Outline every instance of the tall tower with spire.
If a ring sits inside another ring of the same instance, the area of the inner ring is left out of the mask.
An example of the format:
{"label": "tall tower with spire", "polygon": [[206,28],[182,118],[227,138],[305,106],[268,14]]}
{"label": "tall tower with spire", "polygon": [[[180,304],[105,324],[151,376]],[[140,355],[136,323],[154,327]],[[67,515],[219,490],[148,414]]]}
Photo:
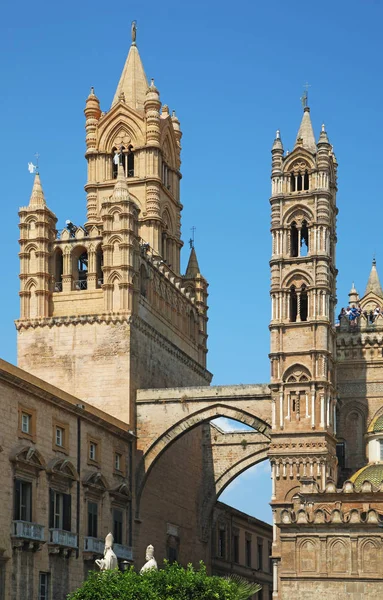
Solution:
{"label": "tall tower with spire", "polygon": [[311,121],[309,106],[305,106],[293,151],[285,154],[279,130],[272,146],[272,172],[271,219],[272,255],[270,263],[272,312],[270,325],[271,343],[272,436],[269,454],[272,467],[273,492],[272,503],[276,533],[273,548],[275,575],[274,590],[278,587],[281,546],[279,525],[283,506],[288,505],[299,488],[301,478],[312,478],[322,490],[328,481],[337,477],[336,445],[335,434],[336,389],[334,357],[335,339],[334,309],[336,301],[336,277],[335,256],[336,234],[336,185],[337,163],[324,126],[316,143]]}
{"label": "tall tower with spire", "polygon": [[193,247],[186,275],[182,276],[180,268],[181,235],[180,168],[181,135],[180,123],[174,111],[161,104],[159,92],[153,80],[148,84],[136,43],[136,31],[133,25],[131,46],[110,109],[103,113],[93,87],[86,101],[85,112],[87,179],[85,189],[87,194],[86,223],[81,227],[67,220],[67,228],[57,234],[55,216],[46,205],[39,178],[36,174],[30,205],[20,210],[21,312],[18,324],[18,365],[129,423],[134,424],[134,395],[137,388],[208,384],[212,376],[206,369],[207,337],[207,282],[200,272]]}

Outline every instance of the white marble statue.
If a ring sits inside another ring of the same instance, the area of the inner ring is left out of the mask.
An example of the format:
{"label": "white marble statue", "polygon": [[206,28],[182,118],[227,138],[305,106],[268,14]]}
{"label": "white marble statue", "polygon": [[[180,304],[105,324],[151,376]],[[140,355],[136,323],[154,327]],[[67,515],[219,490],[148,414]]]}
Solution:
{"label": "white marble statue", "polygon": [[146,562],[142,568],[141,567],[140,574],[141,574],[151,569],[155,569],[156,570],[158,569],[156,559],[155,561],[154,554],[154,547],[150,544],[146,549],[146,555],[145,557],[147,562]]}
{"label": "white marble statue", "polygon": [[117,557],[113,551],[113,545],[114,539],[112,533],[109,533],[105,539],[104,558],[95,560],[95,562],[101,571],[106,570],[111,570],[115,569],[118,565]]}

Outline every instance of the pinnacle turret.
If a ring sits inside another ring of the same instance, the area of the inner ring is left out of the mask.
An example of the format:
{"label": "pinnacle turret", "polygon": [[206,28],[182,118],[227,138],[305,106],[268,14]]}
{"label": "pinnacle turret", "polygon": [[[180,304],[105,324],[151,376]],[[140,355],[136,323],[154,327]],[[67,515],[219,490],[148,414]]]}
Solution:
{"label": "pinnacle turret", "polygon": [[355,285],[353,281],[352,286],[348,295],[349,297],[349,305],[360,302],[359,301],[359,295],[355,287]]}
{"label": "pinnacle turret", "polygon": [[193,279],[197,277],[200,272],[200,271],[196,254],[194,246],[192,246],[188,263],[186,271],[185,278],[189,279]]}
{"label": "pinnacle turret", "polygon": [[130,198],[128,186],[126,178],[124,172],[123,167],[120,163],[118,166],[117,178],[115,186],[113,192],[112,196],[112,200],[115,202],[127,201],[131,199]]}
{"label": "pinnacle turret", "polygon": [[365,296],[366,295],[371,292],[383,298],[383,291],[380,282],[376,266],[376,260],[374,257],[372,264],[372,266],[368,281],[365,292]]}
{"label": "pinnacle turret", "polygon": [[273,143],[272,150],[272,151],[277,150],[281,150],[283,153],[283,145],[280,134],[280,130],[277,130],[276,132],[276,136]]}

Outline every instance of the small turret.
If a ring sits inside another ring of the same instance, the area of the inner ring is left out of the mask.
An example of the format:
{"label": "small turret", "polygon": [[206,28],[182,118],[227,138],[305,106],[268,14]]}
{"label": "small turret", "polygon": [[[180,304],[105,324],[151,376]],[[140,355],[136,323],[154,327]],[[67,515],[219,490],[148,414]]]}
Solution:
{"label": "small turret", "polygon": [[94,92],[94,88],[92,87],[89,95],[87,98],[85,107],[84,112],[86,119],[85,130],[86,128],[86,141],[87,153],[96,147],[96,137],[97,123],[101,115],[100,103],[97,97]]}
{"label": "small turret", "polygon": [[348,295],[349,297],[349,303],[350,305],[359,303],[360,298],[353,281],[351,289]]}
{"label": "small turret", "polygon": [[282,170],[283,156],[284,151],[279,129],[276,132],[276,136],[273,143],[272,150],[272,175],[277,175],[281,174]]}
{"label": "small turret", "polygon": [[147,89],[145,103],[145,111],[147,122],[147,144],[160,147],[160,112],[161,104],[159,92],[155,85],[153,78],[151,84]]}

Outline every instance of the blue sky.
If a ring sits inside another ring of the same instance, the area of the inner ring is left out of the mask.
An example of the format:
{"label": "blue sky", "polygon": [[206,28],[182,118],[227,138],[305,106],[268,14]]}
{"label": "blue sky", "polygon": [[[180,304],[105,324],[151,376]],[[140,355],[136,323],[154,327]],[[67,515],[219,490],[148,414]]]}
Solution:
{"label": "blue sky", "polygon": [[[85,221],[85,141],[83,107],[92,84],[105,111],[109,108],[130,43],[130,21],[138,21],[138,45],[148,78],[154,77],[163,102],[176,109],[183,132],[182,172],[183,236],[187,242],[192,225],[196,226],[196,247],[201,270],[210,282],[209,363],[216,384],[265,382],[269,379],[268,350],[270,236],[269,231],[270,151],[276,128],[280,129],[285,149],[292,148],[301,117],[300,97],[306,80],[310,83],[309,102],[316,135],[324,121],[339,162],[338,296],[343,305],[353,279],[359,291],[364,290],[374,251],[380,268],[383,263],[381,227],[381,190],[379,186],[383,116],[381,108],[382,80],[381,75],[383,4],[378,0],[361,0],[270,2],[211,0],[121,3],[106,3],[99,0],[59,3],[37,0],[33,2],[2,3],[0,25],[0,70],[2,89],[0,100],[2,223],[0,246],[3,270],[0,322],[0,357],[16,362],[14,320],[18,315],[18,207],[28,203],[32,182],[26,166],[37,150],[40,154],[41,177],[48,204],[63,225],[67,218],[80,223]],[[258,468],[245,474],[221,498],[262,518],[270,493],[270,478]]]}

